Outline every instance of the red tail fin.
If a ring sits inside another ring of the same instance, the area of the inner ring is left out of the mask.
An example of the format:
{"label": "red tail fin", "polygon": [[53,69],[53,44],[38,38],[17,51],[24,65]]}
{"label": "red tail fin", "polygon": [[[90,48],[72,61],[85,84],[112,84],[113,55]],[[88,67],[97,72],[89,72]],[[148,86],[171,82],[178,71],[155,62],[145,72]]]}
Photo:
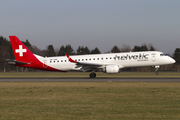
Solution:
{"label": "red tail fin", "polygon": [[44,67],[45,65],[45,63],[43,63],[35,56],[34,55],[19,39],[15,36],[9,36],[11,43],[14,54],[16,61],[15,60],[16,64],[14,65],[22,67],[29,67],[37,69],[46,70],[56,71],[65,72],[60,70],[59,70],[50,66],[46,65],[46,67]]}
{"label": "red tail fin", "polygon": [[16,36],[9,36],[11,43],[15,58],[17,61],[26,62],[28,62],[33,59],[37,59],[36,58],[33,54]]}

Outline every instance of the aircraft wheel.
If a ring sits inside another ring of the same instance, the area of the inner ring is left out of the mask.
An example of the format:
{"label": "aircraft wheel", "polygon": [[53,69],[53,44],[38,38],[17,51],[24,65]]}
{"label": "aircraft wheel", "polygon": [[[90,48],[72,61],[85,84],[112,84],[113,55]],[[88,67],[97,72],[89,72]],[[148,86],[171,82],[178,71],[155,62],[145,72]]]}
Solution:
{"label": "aircraft wheel", "polygon": [[155,71],[155,74],[158,75],[159,73],[159,71]]}
{"label": "aircraft wheel", "polygon": [[94,72],[90,74],[89,77],[91,78],[95,78],[96,76],[96,74]]}
{"label": "aircraft wheel", "polygon": [[94,73],[93,72],[94,78],[96,78],[96,74]]}

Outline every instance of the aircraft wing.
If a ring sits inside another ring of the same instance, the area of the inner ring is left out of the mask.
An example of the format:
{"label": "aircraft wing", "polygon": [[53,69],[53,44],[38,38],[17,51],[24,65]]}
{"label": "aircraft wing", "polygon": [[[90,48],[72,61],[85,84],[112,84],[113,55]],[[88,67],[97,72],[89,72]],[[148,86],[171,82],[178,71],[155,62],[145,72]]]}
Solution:
{"label": "aircraft wing", "polygon": [[104,65],[96,63],[92,63],[80,62],[75,63],[78,65],[83,65],[90,66],[99,67]]}
{"label": "aircraft wing", "polygon": [[65,54],[70,62],[75,63],[77,65],[76,68],[81,67],[83,68],[81,69],[87,70],[85,71],[93,69],[97,69],[103,66],[104,66],[104,64],[94,63],[80,62],[78,62],[69,57],[69,55],[67,54]]}

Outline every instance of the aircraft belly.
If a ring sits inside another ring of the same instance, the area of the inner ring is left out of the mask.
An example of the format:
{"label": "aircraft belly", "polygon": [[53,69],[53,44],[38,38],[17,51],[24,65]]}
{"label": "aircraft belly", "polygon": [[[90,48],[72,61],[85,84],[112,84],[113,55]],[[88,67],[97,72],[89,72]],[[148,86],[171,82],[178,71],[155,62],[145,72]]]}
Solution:
{"label": "aircraft belly", "polygon": [[76,65],[72,64],[65,63],[63,64],[47,64],[50,66],[56,69],[65,71],[69,71]]}

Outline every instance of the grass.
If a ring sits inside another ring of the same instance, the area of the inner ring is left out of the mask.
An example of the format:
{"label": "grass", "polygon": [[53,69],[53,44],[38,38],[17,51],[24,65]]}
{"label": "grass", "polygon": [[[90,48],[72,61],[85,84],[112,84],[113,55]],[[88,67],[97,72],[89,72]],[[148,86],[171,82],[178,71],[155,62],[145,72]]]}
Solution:
{"label": "grass", "polygon": [[12,82],[8,83],[4,82],[0,82],[0,119],[5,120],[25,120],[23,119],[29,120],[33,119],[34,120],[113,120],[117,119],[128,120],[144,120],[155,119],[180,120],[180,83],[137,83],[109,82],[95,82],[97,83],[89,82],[78,82],[74,83],[58,82],[38,83],[30,82],[32,83],[24,82]]}
{"label": "grass", "polygon": [[[0,78],[9,78],[13,77],[20,78],[26,77],[33,78],[49,78],[47,77],[51,78],[66,77],[74,78],[83,77],[87,77],[85,78],[89,77],[90,72],[85,73],[79,72],[69,72],[65,73],[57,72],[5,72],[7,73],[0,72]],[[154,77],[159,78],[180,78],[180,73],[178,72],[160,72],[159,75],[157,75],[153,72],[122,72],[118,74],[108,74],[100,72],[97,72],[97,77],[115,78],[135,77],[150,78]]]}

